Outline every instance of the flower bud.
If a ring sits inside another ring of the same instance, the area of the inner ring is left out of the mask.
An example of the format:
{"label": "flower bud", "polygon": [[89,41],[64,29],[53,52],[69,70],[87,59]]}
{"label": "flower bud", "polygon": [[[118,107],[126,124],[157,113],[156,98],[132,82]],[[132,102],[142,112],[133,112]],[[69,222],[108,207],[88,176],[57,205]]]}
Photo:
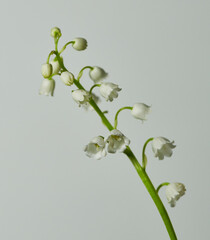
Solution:
{"label": "flower bud", "polygon": [[59,70],[60,72],[61,67],[58,61],[56,60],[54,60],[49,63],[51,64],[53,69],[52,74],[58,74]]}
{"label": "flower bud", "polygon": [[61,30],[57,27],[53,27],[51,30],[51,35],[53,38],[57,37],[61,37]]}
{"label": "flower bud", "polygon": [[143,103],[135,103],[133,107],[131,113],[135,119],[136,118],[142,120],[142,122],[146,120],[148,119],[146,117],[149,112],[150,114],[151,109],[150,109],[151,107]]}
{"label": "flower bud", "polygon": [[51,64],[45,63],[46,64],[42,64],[41,69],[42,76],[45,78],[49,78],[52,74],[53,70],[53,68]]}
{"label": "flower bud", "polygon": [[74,42],[72,45],[75,50],[81,51],[86,49],[87,47],[87,40],[83,38],[76,38],[73,40]]}
{"label": "flower bud", "polygon": [[40,90],[39,93],[40,95],[44,95],[48,96],[50,94],[52,97],[54,93],[55,84],[55,81],[53,79],[49,80],[50,79],[44,79],[41,84]]}
{"label": "flower bud", "polygon": [[67,71],[63,72],[62,71],[61,78],[62,81],[65,85],[70,86],[73,84],[74,80],[74,75],[71,73]]}
{"label": "flower bud", "polygon": [[90,78],[96,83],[100,83],[103,79],[107,77],[108,74],[104,71],[105,70],[99,67],[95,66],[96,67],[92,67],[94,68],[90,70],[89,73]]}

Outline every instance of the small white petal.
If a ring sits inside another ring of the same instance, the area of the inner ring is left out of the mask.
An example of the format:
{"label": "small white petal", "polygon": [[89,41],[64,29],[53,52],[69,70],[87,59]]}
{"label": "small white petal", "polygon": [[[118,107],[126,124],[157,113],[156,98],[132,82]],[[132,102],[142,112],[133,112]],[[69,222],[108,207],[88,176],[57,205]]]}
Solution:
{"label": "small white petal", "polygon": [[118,148],[114,147],[114,143],[110,138],[109,140],[107,150],[109,153],[116,153],[117,149]]}
{"label": "small white petal", "polygon": [[111,134],[116,136],[123,137],[125,136],[117,129],[113,129],[111,132]]}

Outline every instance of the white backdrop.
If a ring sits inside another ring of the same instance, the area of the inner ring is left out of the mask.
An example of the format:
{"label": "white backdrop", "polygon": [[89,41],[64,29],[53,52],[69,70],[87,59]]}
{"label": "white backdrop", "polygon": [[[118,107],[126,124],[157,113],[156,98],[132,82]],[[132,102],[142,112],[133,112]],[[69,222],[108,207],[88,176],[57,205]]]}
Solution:
{"label": "white backdrop", "polygon": [[[86,112],[78,108],[71,98],[71,88],[64,86],[58,78],[54,98],[37,95],[41,81],[40,67],[53,47],[53,40],[49,34],[52,27],[57,26],[61,28],[63,34],[61,45],[75,37],[85,37],[88,41],[88,51],[76,52],[70,46],[64,54],[66,66],[76,75],[84,65],[97,65],[102,67],[110,74],[106,81],[113,81],[122,87],[119,98],[111,103],[102,102],[101,107],[109,110],[108,117],[113,121],[113,115],[118,108],[140,101],[152,106],[152,113],[144,124],[132,118],[127,110],[121,114],[119,120],[119,129],[131,139],[131,146],[137,156],[141,157],[141,149],[146,139],[152,136],[164,136],[176,142],[177,146],[172,157],[160,161],[153,157],[152,150],[148,148],[148,173],[156,186],[163,181],[176,181],[185,183],[187,190],[186,194],[173,209],[167,204],[163,189],[159,192],[165,204],[180,240],[196,239],[210,239],[209,222],[210,215],[209,172],[210,163],[209,142],[209,74],[210,38],[209,29],[210,21],[209,12],[210,2],[205,0],[195,1],[142,1],[98,0],[40,1],[1,1],[0,15],[1,25],[1,70],[0,93],[1,114],[0,135],[0,239],[5,240],[56,240],[60,239],[89,240],[134,240],[169,239],[161,219],[153,203],[129,160],[123,154],[109,155],[100,161],[89,159],[81,149],[93,136],[109,134],[94,112]],[[89,87],[90,81],[86,72],[81,82]]]}

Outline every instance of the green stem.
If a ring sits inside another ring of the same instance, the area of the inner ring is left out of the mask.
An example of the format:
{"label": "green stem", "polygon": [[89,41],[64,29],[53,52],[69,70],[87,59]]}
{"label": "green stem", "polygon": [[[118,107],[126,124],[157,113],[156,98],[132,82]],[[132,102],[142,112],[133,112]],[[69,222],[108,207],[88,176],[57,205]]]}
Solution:
{"label": "green stem", "polygon": [[144,163],[145,153],[146,148],[148,143],[154,139],[155,138],[149,138],[145,143],[143,147],[142,154],[142,161],[143,169],[147,168],[146,167]]}
{"label": "green stem", "polygon": [[161,184],[157,187],[156,192],[158,193],[161,187],[166,186],[170,184],[169,182],[165,182]]}
{"label": "green stem", "polygon": [[165,225],[171,240],[177,240],[177,238],[171,222],[167,212],[162,202],[153,185],[149,177],[145,171],[141,166],[133,153],[129,147],[127,147],[127,148],[124,152],[130,160],[135,168],[139,176],[147,189],[155,204],[160,214]]}
{"label": "green stem", "polygon": [[58,44],[59,38],[54,37],[56,38],[54,38],[55,47],[55,51],[58,51]]}
{"label": "green stem", "polygon": [[[171,240],[177,240],[177,238],[171,222],[167,212],[162,202],[153,185],[149,177],[138,161],[133,153],[129,147],[127,145],[127,149],[123,153],[129,158],[136,170],[143,183],[148,191],[154,202],[162,218],[167,230]],[[95,110],[100,117],[103,123],[108,129],[110,131],[114,129],[112,125],[98,106],[92,98],[89,102],[90,104]],[[68,71],[65,67],[62,60],[61,59],[59,53],[56,51],[55,53],[58,59],[60,66],[64,69],[62,70]],[[74,84],[80,89],[81,89],[85,90],[78,80],[74,79]]]}
{"label": "green stem", "polygon": [[126,107],[120,108],[117,112],[115,116],[114,125],[114,129],[116,129],[118,124],[118,116],[120,112],[126,109],[132,110],[132,107],[128,106]]}
{"label": "green stem", "polygon": [[57,52],[59,51],[55,51],[55,54],[59,63],[59,64],[64,71],[68,71],[66,67],[64,65],[59,53]]}

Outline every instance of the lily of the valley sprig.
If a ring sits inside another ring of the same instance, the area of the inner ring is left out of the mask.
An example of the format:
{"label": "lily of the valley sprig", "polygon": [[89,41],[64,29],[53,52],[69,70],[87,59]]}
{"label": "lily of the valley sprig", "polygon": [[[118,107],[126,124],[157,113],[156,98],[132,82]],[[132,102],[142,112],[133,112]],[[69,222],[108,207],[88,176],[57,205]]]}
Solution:
{"label": "lily of the valley sprig", "polygon": [[[55,77],[57,76],[63,84],[70,88],[70,93],[73,99],[81,109],[90,110],[94,110],[99,116],[102,122],[109,131],[105,137],[98,133],[85,145],[84,150],[85,154],[89,157],[97,160],[106,158],[107,154],[125,154],[129,159],[135,168],[138,174],[154,202],[162,218],[171,240],[177,239],[175,232],[167,212],[159,196],[159,191],[164,185],[166,198],[171,207],[175,206],[177,201],[184,195],[186,190],[184,184],[176,182],[174,183],[166,182],[162,183],[155,189],[146,171],[148,158],[147,160],[146,150],[149,143],[156,159],[162,160],[172,156],[173,150],[175,148],[174,141],[171,141],[164,137],[150,137],[145,143],[141,152],[142,164],[140,164],[130,147],[131,140],[118,129],[118,120],[120,112],[124,110],[130,110],[130,116],[143,122],[150,118],[151,106],[141,102],[137,102],[131,106],[126,106],[121,108],[117,111],[112,125],[105,115],[109,111],[102,111],[97,104],[103,99],[108,102],[112,102],[117,98],[120,93],[121,89],[117,83],[105,81],[108,75],[104,69],[98,66],[86,66],[81,69],[77,76],[65,67],[62,54],[70,44],[74,50],[81,51],[85,50],[87,47],[87,43],[86,39],[79,37],[67,42],[59,51],[58,44],[59,40],[62,35],[60,29],[56,27],[51,29],[51,36],[53,37],[55,45],[55,49],[48,54],[46,62],[42,64],[41,71],[43,78],[39,93],[42,95],[49,95],[53,96],[55,87]],[[84,70],[89,72],[90,81],[93,85],[86,89],[81,83]],[[76,89],[72,87],[76,85]],[[95,93],[98,92],[99,96]]]}

